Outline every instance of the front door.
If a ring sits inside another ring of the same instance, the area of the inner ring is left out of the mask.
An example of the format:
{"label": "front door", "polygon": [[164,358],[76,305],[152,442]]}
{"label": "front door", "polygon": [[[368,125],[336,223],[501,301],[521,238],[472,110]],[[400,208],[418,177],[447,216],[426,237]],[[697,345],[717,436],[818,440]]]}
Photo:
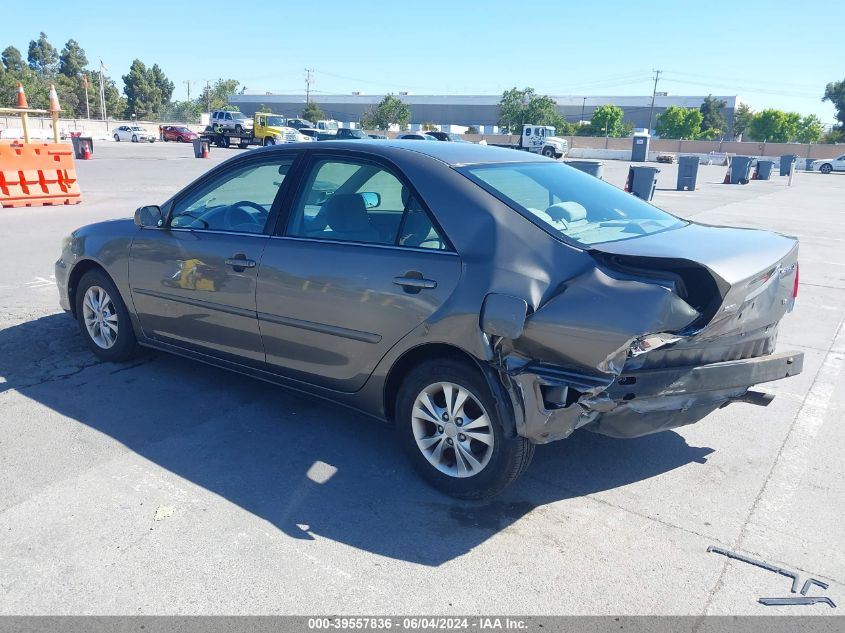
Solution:
{"label": "front door", "polygon": [[275,202],[281,195],[282,184],[293,161],[292,155],[288,153],[241,162],[238,166],[214,172],[175,200],[167,226],[160,229],[146,228],[140,231],[131,247],[129,275],[133,302],[145,336],[237,362],[263,364],[265,358],[256,316],[255,295],[258,266],[269,238],[267,228],[275,219]]}
{"label": "front door", "polygon": [[282,235],[271,239],[265,251],[258,278],[257,303],[259,323],[269,365],[274,371],[318,385],[350,393],[360,388],[389,349],[414,328],[432,315],[450,296],[460,277],[461,261],[432,223],[429,213],[392,169],[363,160],[325,156],[313,159]]}

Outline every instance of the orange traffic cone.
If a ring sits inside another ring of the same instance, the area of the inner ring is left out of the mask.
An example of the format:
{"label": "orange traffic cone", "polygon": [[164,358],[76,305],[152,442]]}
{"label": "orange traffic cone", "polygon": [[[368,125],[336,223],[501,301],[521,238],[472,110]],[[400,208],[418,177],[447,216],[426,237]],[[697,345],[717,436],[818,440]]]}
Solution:
{"label": "orange traffic cone", "polygon": [[49,112],[53,113],[56,112],[60,112],[61,109],[55,87],[52,83],[50,87],[49,102]]}
{"label": "orange traffic cone", "polygon": [[91,151],[89,144],[87,142],[83,144],[82,155],[83,160],[89,160],[92,158]]}
{"label": "orange traffic cone", "polygon": [[28,104],[26,98],[23,88],[22,83],[18,81],[18,90],[16,102],[16,108],[28,108]]}
{"label": "orange traffic cone", "polygon": [[723,184],[730,184],[730,168],[726,173],[725,180],[724,178]]}
{"label": "orange traffic cone", "polygon": [[208,143],[202,143],[202,158],[209,158],[209,147]]}

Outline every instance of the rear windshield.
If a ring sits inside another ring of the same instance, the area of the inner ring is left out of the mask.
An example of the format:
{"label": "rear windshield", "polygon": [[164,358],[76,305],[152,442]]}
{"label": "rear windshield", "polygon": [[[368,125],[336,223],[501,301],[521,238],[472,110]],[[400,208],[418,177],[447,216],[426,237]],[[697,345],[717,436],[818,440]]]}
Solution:
{"label": "rear windshield", "polygon": [[507,163],[467,166],[457,170],[553,235],[584,245],[624,240],[684,226],[685,222],[601,180],[564,164],[549,161],[540,163]]}

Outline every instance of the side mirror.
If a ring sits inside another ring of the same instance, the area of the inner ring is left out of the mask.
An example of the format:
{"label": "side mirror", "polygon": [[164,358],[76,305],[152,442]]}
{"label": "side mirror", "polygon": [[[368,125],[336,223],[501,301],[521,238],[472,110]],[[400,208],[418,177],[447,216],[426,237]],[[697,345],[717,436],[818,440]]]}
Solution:
{"label": "side mirror", "polygon": [[364,201],[366,209],[375,208],[381,205],[381,197],[379,193],[375,192],[361,192],[360,194]]}
{"label": "side mirror", "polygon": [[147,205],[137,209],[134,216],[134,222],[137,226],[151,228],[151,227],[160,228],[164,225],[164,218],[160,207],[156,205]]}

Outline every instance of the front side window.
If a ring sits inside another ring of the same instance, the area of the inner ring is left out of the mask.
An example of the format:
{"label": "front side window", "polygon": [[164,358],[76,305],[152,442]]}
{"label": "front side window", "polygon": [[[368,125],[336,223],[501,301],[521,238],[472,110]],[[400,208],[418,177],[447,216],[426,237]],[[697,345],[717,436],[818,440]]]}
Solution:
{"label": "front side window", "polygon": [[324,159],[316,162],[311,169],[292,214],[287,232],[289,236],[374,244],[395,245],[442,250],[448,248],[437,232],[422,205],[392,172],[376,164],[348,159]]}
{"label": "front side window", "polygon": [[235,169],[225,176],[195,190],[175,203],[171,216],[171,227],[249,233],[263,233],[271,208],[287,173],[293,162],[293,157],[266,163],[247,165]]}
{"label": "front side window", "polygon": [[480,165],[464,167],[458,170],[477,184],[553,235],[585,245],[624,240],[684,226],[685,222],[607,183],[560,163],[506,163],[494,165]]}

